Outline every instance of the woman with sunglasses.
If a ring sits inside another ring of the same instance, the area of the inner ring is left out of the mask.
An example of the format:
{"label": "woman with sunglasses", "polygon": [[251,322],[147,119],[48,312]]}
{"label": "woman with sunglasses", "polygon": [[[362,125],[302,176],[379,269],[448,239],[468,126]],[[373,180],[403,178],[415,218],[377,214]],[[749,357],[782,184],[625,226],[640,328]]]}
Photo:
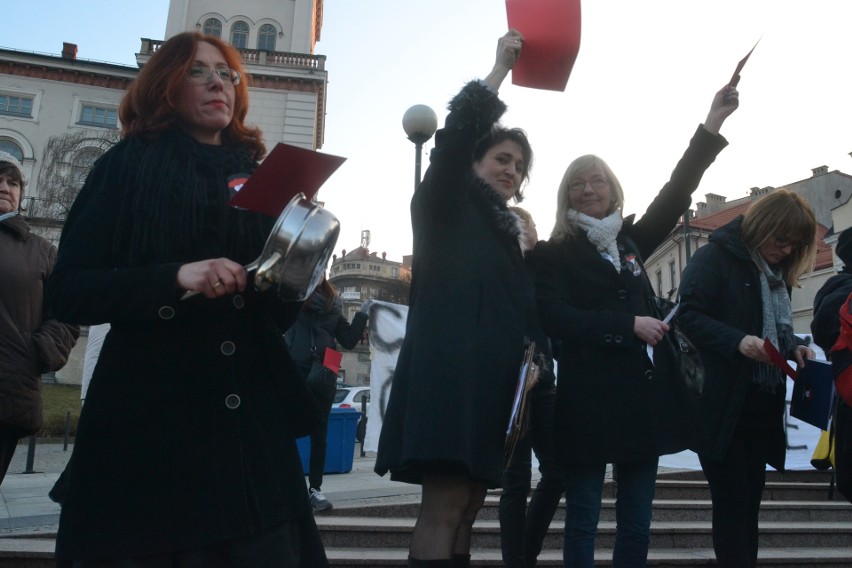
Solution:
{"label": "woman with sunglasses", "polygon": [[705,370],[705,387],[698,403],[699,426],[696,450],[710,487],[713,506],[713,541],[718,565],[725,567],[756,566],[758,547],[758,518],[767,464],[780,471],[784,468],[786,445],[784,425],[786,380],[783,372],[773,365],[764,343],[767,338],[786,359],[795,359],[800,366],[815,353],[794,335],[790,291],[802,274],[812,269],[815,252],[816,219],[810,205],[798,194],[780,188],[760,199],[745,213],[712,233],[708,244],[697,250],[684,271],[680,288],[681,300],[679,319],[682,330],[700,351]]}

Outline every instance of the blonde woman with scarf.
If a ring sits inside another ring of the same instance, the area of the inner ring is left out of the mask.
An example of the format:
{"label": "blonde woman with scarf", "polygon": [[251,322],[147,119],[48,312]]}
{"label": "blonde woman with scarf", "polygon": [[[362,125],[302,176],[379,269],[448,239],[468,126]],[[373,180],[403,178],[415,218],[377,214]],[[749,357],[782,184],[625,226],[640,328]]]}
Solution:
{"label": "blonde woman with scarf", "polygon": [[[727,85],[715,95],[705,123],[700,125],[670,178],[641,219],[622,218],[623,190],[613,171],[598,156],[582,156],[570,164],[558,189],[556,223],[550,239],[536,247],[536,297],[543,327],[558,348],[557,414],[554,426],[556,457],[564,468],[566,484],[566,513],[564,543],[564,565],[574,567],[594,566],[594,545],[607,463],[615,465],[618,482],[616,539],[612,566],[635,568],[646,564],[658,456],[687,449],[694,431],[693,414],[687,393],[673,378],[671,354],[661,341],[669,326],[656,318],[649,301],[653,291],[641,263],[666,238],[688,206],[704,172],[728,142],[718,133],[723,121],[738,107],[738,91]],[[654,362],[648,356],[646,346],[654,346]]]}
{"label": "blonde woman with scarf", "polygon": [[767,464],[778,470],[784,470],[786,443],[784,424],[786,380],[781,371],[772,365],[764,346],[765,337],[787,358],[796,360],[800,366],[815,353],[793,334],[790,289],[798,284],[798,277],[814,266],[816,223],[812,208],[797,194],[779,189],[758,200],[747,212],[711,234],[709,243],[697,251],[684,272],[681,287],[680,325],[701,352],[705,370],[705,389],[698,405],[699,429],[696,450],[710,486],[713,506],[713,541],[718,564],[723,567],[756,566],[758,547],[758,518]]}

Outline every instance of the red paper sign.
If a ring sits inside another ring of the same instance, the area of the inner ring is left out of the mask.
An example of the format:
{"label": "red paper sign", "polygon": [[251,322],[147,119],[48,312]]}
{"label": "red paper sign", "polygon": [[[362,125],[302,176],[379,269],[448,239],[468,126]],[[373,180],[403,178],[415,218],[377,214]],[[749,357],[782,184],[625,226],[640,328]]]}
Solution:
{"label": "red paper sign", "polygon": [[308,199],[312,198],[323,184],[346,159],[282,143],[278,143],[235,196],[230,199],[229,205],[243,208],[273,217],[278,217],[292,198],[300,192],[305,194]]}
{"label": "red paper sign", "polygon": [[729,83],[729,85],[735,87],[738,85],[740,78],[740,73],[744,67],[750,56],[756,47],[760,40],[758,40],[752,48],[746,55],[738,64],[735,70]]}
{"label": "red paper sign", "polygon": [[512,78],[513,84],[526,87],[558,91],[564,91],[579,50],[581,31],[581,19],[580,0],[506,0],[507,15],[509,27],[518,30],[524,37],[520,56],[512,70]]}
{"label": "red paper sign", "polygon": [[342,360],[342,353],[333,349],[327,347],[325,351],[323,362],[323,366],[330,370],[336,374],[338,374],[340,368],[340,364]]}
{"label": "red paper sign", "polygon": [[793,380],[797,379],[797,373],[789,364],[786,360],[772,343],[767,336],[764,340],[764,350],[768,353],[773,364]]}

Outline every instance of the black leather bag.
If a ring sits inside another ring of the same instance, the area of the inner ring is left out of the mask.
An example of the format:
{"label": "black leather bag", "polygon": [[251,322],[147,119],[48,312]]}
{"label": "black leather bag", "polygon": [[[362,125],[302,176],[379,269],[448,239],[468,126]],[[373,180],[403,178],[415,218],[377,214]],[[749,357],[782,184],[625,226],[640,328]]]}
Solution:
{"label": "black leather bag", "polygon": [[[704,369],[700,354],[697,349],[679,327],[677,322],[676,313],[669,323],[670,329],[665,339],[666,343],[671,351],[680,377],[691,396],[695,398],[700,397],[703,392],[704,384]],[[664,320],[676,306],[672,301],[654,295],[653,300],[653,307],[658,315],[659,319]]]}

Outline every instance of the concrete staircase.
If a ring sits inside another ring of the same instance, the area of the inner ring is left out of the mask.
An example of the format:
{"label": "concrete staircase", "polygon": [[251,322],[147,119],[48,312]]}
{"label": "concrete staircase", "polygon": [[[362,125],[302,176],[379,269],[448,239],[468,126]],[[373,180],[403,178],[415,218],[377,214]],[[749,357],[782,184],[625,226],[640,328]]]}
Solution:
{"label": "concrete staircase", "polygon": [[[836,494],[834,500],[828,500],[829,475],[822,472],[769,473],[760,520],[761,542],[759,565],[763,567],[791,567],[852,568],[852,506]],[[336,508],[329,514],[316,515],[330,561],[335,567],[406,566],[407,546],[418,510],[418,501],[375,503]],[[661,567],[716,565],[712,548],[711,506],[708,488],[701,472],[685,472],[677,474],[661,474],[657,484],[649,559],[649,566]],[[472,554],[474,566],[501,566],[498,514],[498,493],[489,495],[474,527]],[[596,565],[610,567],[615,533],[614,486],[608,481],[597,541]],[[539,559],[539,566],[561,566],[562,523],[564,509],[559,509],[544,543],[544,550]]]}
{"label": "concrete staircase", "polygon": [[[852,564],[852,506],[836,494],[834,500],[828,500],[829,475],[824,472],[808,471],[781,474],[769,472],[760,522],[761,543],[759,567],[788,567],[849,568]],[[331,564],[337,568],[407,566],[407,546],[419,506],[418,496],[392,498],[366,499],[358,503],[338,506],[333,510],[316,516]],[[649,565],[656,567],[707,566],[716,565],[712,548],[709,491],[700,471],[659,475],[654,508]],[[53,568],[52,554],[54,531],[47,530],[40,533],[10,536],[0,539],[0,565],[4,568]],[[490,494],[473,528],[473,566],[501,566],[498,514],[498,493]],[[596,565],[610,566],[615,529],[614,514],[614,487],[608,481],[597,542]],[[539,560],[539,566],[561,566],[562,508],[552,523]]]}

